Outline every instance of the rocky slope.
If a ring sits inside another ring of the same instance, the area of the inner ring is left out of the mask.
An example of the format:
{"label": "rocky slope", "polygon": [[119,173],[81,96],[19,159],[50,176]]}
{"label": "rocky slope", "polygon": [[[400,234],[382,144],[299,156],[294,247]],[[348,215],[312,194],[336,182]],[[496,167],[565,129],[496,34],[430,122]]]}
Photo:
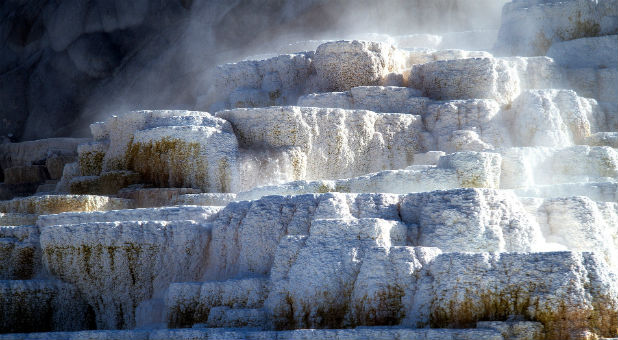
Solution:
{"label": "rocky slope", "polygon": [[316,45],[314,50],[219,65],[196,100],[209,111],[151,110],[120,112],[90,125],[92,139],[53,139],[0,145],[4,182],[0,187],[6,198],[35,191],[39,194],[0,201],[0,327],[0,339],[309,339],[583,339],[618,337],[618,20],[616,1],[515,1],[505,5],[495,47],[477,51],[440,48],[441,41],[478,39],[479,31],[424,35],[373,36],[376,41],[348,40],[298,43]]}

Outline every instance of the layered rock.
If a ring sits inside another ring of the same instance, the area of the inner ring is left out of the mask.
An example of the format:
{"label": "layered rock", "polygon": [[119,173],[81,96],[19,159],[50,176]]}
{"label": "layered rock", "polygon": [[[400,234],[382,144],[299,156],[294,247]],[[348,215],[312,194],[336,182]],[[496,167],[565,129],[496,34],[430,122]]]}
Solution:
{"label": "layered rock", "polygon": [[75,158],[77,145],[88,140],[84,138],[53,138],[19,143],[0,143],[0,181],[5,182],[0,184],[0,199],[10,199],[17,196],[27,196],[35,193],[40,185],[46,184],[47,180],[57,180],[61,177],[65,164],[73,162]]}
{"label": "layered rock", "polygon": [[[93,135],[99,143],[91,146],[80,148],[79,164],[83,175],[99,175],[99,181],[105,181],[101,177],[113,170],[130,170],[139,174],[146,182],[161,186],[185,186],[199,188],[203,190],[223,192],[231,190],[236,187],[236,170],[237,142],[229,123],[203,112],[181,111],[139,111],[111,117],[106,121],[92,126]],[[104,191],[118,191],[119,187],[107,189],[103,187]],[[136,182],[125,182],[125,186]]]}
{"label": "layered rock", "polygon": [[[430,270],[434,278],[433,287],[437,288],[435,292],[438,297],[431,305],[433,326],[456,325],[461,326],[475,322],[480,318],[502,318],[508,315],[517,314],[540,321],[544,324],[546,336],[553,338],[579,338],[588,330],[603,336],[610,336],[615,333],[616,309],[615,280],[611,279],[614,275],[601,259],[590,253],[548,253],[534,254],[443,254],[437,257],[431,265]],[[591,321],[590,315],[594,315],[595,321]]]}
{"label": "layered rock", "polygon": [[298,106],[349,109],[362,109],[385,113],[392,112],[410,113],[420,115],[425,111],[425,107],[429,100],[421,95],[420,91],[406,87],[387,86],[383,87],[365,86],[358,86],[344,92],[336,92],[314,93],[303,96],[298,99]]}
{"label": "layered rock", "polygon": [[156,293],[160,294],[171,282],[179,280],[197,280],[202,272],[200,261],[191,260],[204,257],[210,237],[210,228],[194,221],[153,221],[149,222],[128,221],[124,222],[96,222],[51,226],[41,229],[41,245],[44,256],[43,260],[50,273],[66,281],[74,284],[82,293],[85,299],[94,309],[97,327],[105,329],[131,328],[135,326],[135,308],[140,302],[150,299]]}
{"label": "layered rock", "polygon": [[354,41],[350,42],[341,41],[322,44],[316,49],[314,65],[320,88],[325,90],[344,91],[356,86],[371,85],[400,85],[405,81],[400,75],[407,65],[406,54],[392,46],[382,43]]}
{"label": "layered rock", "polygon": [[[423,35],[358,35],[347,41],[303,41],[274,49],[288,54],[225,64],[206,78],[197,68],[189,73],[204,84],[196,89],[197,107],[213,111],[138,111],[121,113],[91,125],[93,139],[79,145],[75,162],[70,154],[50,152],[43,158],[5,166],[0,196],[20,185],[29,190],[109,195],[47,195],[0,202],[0,226],[0,250],[2,331],[28,331],[110,329],[102,331],[0,335],[4,338],[116,338],[139,339],[188,338],[309,338],[582,339],[617,336],[618,312],[618,176],[616,86],[614,1],[519,1],[507,5],[496,53],[511,51],[536,57],[494,57],[490,52],[458,50],[463,45],[485,46],[491,33],[479,31]],[[69,61],[90,78],[106,73],[107,38],[96,34],[75,38],[53,68]],[[98,56],[82,57],[92,45],[102,48]],[[227,26],[222,37],[237,31]],[[295,53],[301,47],[316,51]]]}
{"label": "layered rock", "polygon": [[547,56],[552,58],[560,65],[572,68],[614,68],[618,67],[618,35],[608,35],[606,36],[581,38],[577,39],[554,43],[547,52]]}
{"label": "layered rock", "polygon": [[59,331],[74,331],[89,328],[92,315],[88,313],[88,308],[81,298],[77,289],[72,285],[61,282],[46,280],[12,280],[6,281],[2,280],[0,284],[0,316],[0,330],[4,333],[8,332]]}
{"label": "layered rock", "polygon": [[[420,329],[398,328],[385,329],[384,327],[365,327],[354,329],[303,329],[283,331],[259,331],[252,329],[243,330],[220,328],[206,328],[198,327],[187,329],[126,330],[122,331],[113,330],[97,331],[65,332],[0,335],[0,339],[12,340],[31,339],[41,338],[59,340],[70,337],[124,340],[141,339],[148,339],[159,340],[170,339],[221,338],[237,340],[246,339],[289,339],[298,340],[318,338],[324,339],[355,338],[363,339],[368,338],[378,338],[392,340],[403,338],[414,340],[423,340],[428,338],[474,340],[480,339],[487,340],[496,340],[503,339],[502,334],[505,328],[504,334],[512,334],[508,330],[511,325],[499,323],[490,328],[484,327],[480,329]],[[521,332],[511,332],[519,335]]]}
{"label": "layered rock", "polygon": [[34,196],[23,198],[18,198],[8,201],[0,201],[0,212],[14,212],[30,214],[51,214],[69,211],[94,211],[120,209],[130,207],[131,203],[129,200],[109,197],[105,196],[87,195],[45,195],[41,196]]}
{"label": "layered rock", "polygon": [[537,185],[552,185],[565,183],[608,182],[615,182],[618,166],[618,155],[615,149],[607,147],[577,145],[565,148],[545,148],[537,147],[513,148],[503,149],[502,158],[501,184],[503,188],[510,188],[533,187]]}
{"label": "layered rock", "polygon": [[237,194],[237,199],[256,199],[268,195],[282,195],[333,192],[350,192],[354,193],[377,192],[402,194],[406,193],[450,189],[462,187],[500,188],[501,159],[498,153],[460,152],[438,158],[434,166],[428,165],[413,165],[401,170],[387,170],[350,178],[334,180],[296,181],[275,185],[260,186]]}
{"label": "layered rock", "polygon": [[296,99],[306,88],[311,86],[309,78],[311,74],[315,72],[311,67],[313,52],[307,53],[284,55],[260,61],[242,61],[237,63],[227,64],[217,67],[213,78],[215,82],[203,100],[208,102],[201,103],[206,109],[213,110],[235,107],[255,107],[275,105],[285,105]]}
{"label": "layered rock", "polygon": [[519,93],[520,89],[519,78],[516,70],[505,60],[490,58],[471,58],[430,62],[416,66],[412,69],[411,78],[411,85],[422,90],[423,94],[431,98],[440,100],[481,98],[494,99],[501,104],[510,103]]}
{"label": "layered rock", "polygon": [[558,90],[533,90],[523,92],[514,102],[510,110],[505,113],[505,120],[512,121],[514,145],[525,146],[564,146],[581,143],[583,139],[605,126],[605,117],[599,109],[595,100],[579,97],[574,91]]}
{"label": "layered rock", "polygon": [[39,229],[31,225],[35,224],[31,221],[28,226],[6,226],[0,227],[0,254],[2,255],[0,261],[0,280],[25,280],[33,278],[41,271],[39,239]]}
{"label": "layered rock", "polygon": [[292,148],[298,148],[298,156],[292,158],[293,172],[293,179],[311,179],[344,177],[384,169],[402,168],[412,163],[414,153],[422,150],[422,124],[418,116],[402,114],[379,114],[369,111],[359,111],[335,109],[326,109],[295,107],[275,107],[260,109],[236,109],[217,113],[217,117],[229,120],[238,135],[239,145],[244,148],[265,148],[286,151]]}

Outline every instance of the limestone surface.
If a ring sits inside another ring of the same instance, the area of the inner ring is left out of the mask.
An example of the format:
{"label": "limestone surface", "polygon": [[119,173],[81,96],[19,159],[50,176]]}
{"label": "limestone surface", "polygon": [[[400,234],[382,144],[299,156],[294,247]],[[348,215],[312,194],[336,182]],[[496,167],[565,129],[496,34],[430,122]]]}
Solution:
{"label": "limestone surface", "polygon": [[400,73],[406,66],[405,54],[394,47],[383,43],[356,41],[339,41],[322,44],[316,49],[314,65],[320,87],[326,90],[344,91],[356,86],[371,85],[398,85],[403,84],[403,77],[394,76],[401,79],[389,80],[389,73]]}
{"label": "limestone surface", "polygon": [[423,91],[423,94],[433,99],[443,100],[456,99],[471,99],[476,98],[493,99],[502,104],[510,103],[520,92],[519,78],[516,70],[506,60],[490,58],[471,58],[439,61],[416,65],[412,68],[410,82],[413,87]]}
{"label": "limestone surface", "polygon": [[313,56],[313,52],[284,55],[257,61],[243,61],[236,63],[227,64],[217,67],[214,78],[215,82],[203,99],[208,102],[203,103],[206,109],[215,110],[226,108],[247,107],[254,107],[286,104],[295,99],[311,84],[309,78],[312,72],[311,65]]}
{"label": "limestone surface", "polygon": [[598,113],[599,109],[596,101],[580,97],[574,91],[558,90],[529,90],[522,93],[514,102],[510,110],[505,113],[505,119],[513,122],[513,128],[512,133],[515,145],[524,146],[564,146],[581,143],[583,139],[591,135],[592,131],[597,131],[605,125],[604,117]]}
{"label": "limestone surface", "polygon": [[422,123],[418,116],[403,114],[378,114],[372,111],[358,110],[326,109],[299,107],[273,107],[261,109],[238,109],[218,112],[217,117],[228,120],[238,135],[239,145],[244,148],[266,148],[284,150],[294,147],[299,147],[299,154],[291,159],[295,179],[310,179],[346,177],[383,169],[402,168],[412,163],[414,153],[422,150]]}
{"label": "limestone surface", "polygon": [[423,113],[427,102],[429,102],[428,98],[422,97],[420,91],[407,87],[385,86],[361,86],[352,88],[347,92],[333,92],[313,93],[300,97],[298,101],[298,106],[332,108],[355,109],[362,109],[385,113],[392,112],[410,113],[419,115]]}
{"label": "limestone surface", "polygon": [[[113,104],[121,98],[136,107],[115,80],[104,86],[105,95],[90,103],[114,114],[83,113],[103,120],[90,125],[92,139],[55,139],[15,144],[0,135],[0,200],[0,216],[0,339],[490,339],[494,340],[591,339],[618,337],[618,77],[616,57],[618,25],[616,0],[513,0],[505,4],[500,25],[453,32],[451,10],[476,8],[467,20],[485,24],[490,9],[505,2],[439,0],[400,2],[392,20],[377,23],[357,14],[376,4],[359,1],[352,12],[340,2],[286,0],[275,6],[247,2],[248,13],[224,1],[208,1],[208,14],[188,20],[189,30],[179,23],[172,36],[192,37],[199,26],[217,27],[198,40],[224,48],[242,39],[244,55],[184,46],[182,54],[170,49],[160,58],[130,55],[144,65],[179,65],[161,72],[138,72],[131,85],[151,92],[173,75],[155,106],[191,109],[126,111]],[[133,19],[107,13],[96,0],[82,6],[71,0],[45,9],[45,30],[38,30],[34,14],[18,23],[11,15],[0,21],[0,45],[8,36],[36,52],[29,39],[40,31],[58,53],[33,57],[33,77],[20,70],[5,72],[4,50],[0,57],[0,84],[38,83],[48,68],[70,77],[75,91],[89,91],[78,77],[104,79],[112,70],[136,68],[130,60],[116,60],[113,51],[129,49],[131,28],[146,14],[141,1],[121,14],[135,14]],[[440,22],[440,32],[410,32],[408,23],[392,34],[356,32],[397,22],[399,15],[414,26]],[[351,15],[355,25],[307,40],[294,34],[294,27],[320,29],[333,19],[344,22]],[[237,35],[258,22],[265,8],[283,15],[245,37]],[[204,6],[200,1],[165,2],[181,11]],[[56,11],[75,15],[79,28],[55,20]],[[11,99],[0,111],[14,110],[11,89],[0,97]],[[50,93],[27,85],[34,96],[50,97]],[[39,117],[48,109],[29,99]],[[277,37],[274,27],[287,26],[285,37]],[[156,22],[166,28],[172,17],[162,16]],[[208,71],[215,54],[223,64]],[[429,15],[433,8],[450,8],[438,16]],[[29,126],[47,122],[30,115]],[[383,1],[379,11],[390,11],[390,1]],[[1,10],[29,4],[7,3]],[[125,8],[114,3],[106,8],[112,11]],[[138,47],[151,52],[150,41]],[[77,104],[62,107],[71,113]],[[294,20],[306,11],[305,21]]]}
{"label": "limestone surface", "polygon": [[80,297],[79,291],[72,285],[61,282],[49,280],[1,280],[0,285],[0,316],[0,331],[4,333],[14,333],[38,331],[42,332],[51,331],[72,331],[81,330],[89,326],[87,306]]}
{"label": "limestone surface", "polygon": [[120,209],[130,207],[131,203],[129,200],[110,197],[106,196],[86,195],[45,195],[41,196],[34,196],[23,198],[18,198],[7,201],[0,201],[0,212],[15,212],[29,214],[51,214],[69,211],[94,211]]}
{"label": "limestone surface", "polygon": [[[234,189],[236,177],[234,173],[237,154],[237,142],[229,123],[203,112],[181,111],[139,111],[111,117],[101,125],[94,125],[95,139],[100,134],[102,139],[108,141],[109,145],[102,158],[98,156],[101,165],[93,165],[92,158],[86,163],[88,168],[101,168],[103,172],[118,170],[131,170],[140,174],[148,181],[160,186],[186,186],[215,191],[223,192]],[[83,151],[90,154],[95,151]],[[186,166],[188,162],[192,166]]]}
{"label": "limestone surface", "polygon": [[176,221],[143,221],[89,222],[42,227],[40,239],[44,264],[51,274],[75,285],[82,293],[85,299],[94,310],[97,328],[106,329],[131,328],[135,326],[135,308],[140,302],[150,299],[155,294],[160,294],[171,282],[181,280],[196,280],[201,276],[200,263],[188,260],[194,257],[203,258],[210,238],[210,228],[197,222],[180,220]]}

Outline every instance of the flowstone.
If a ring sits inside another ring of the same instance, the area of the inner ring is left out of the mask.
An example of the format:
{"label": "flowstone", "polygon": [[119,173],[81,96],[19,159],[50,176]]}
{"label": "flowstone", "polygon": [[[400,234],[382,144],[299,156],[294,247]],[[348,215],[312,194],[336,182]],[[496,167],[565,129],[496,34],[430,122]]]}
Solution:
{"label": "flowstone", "polygon": [[[93,139],[57,139],[0,145],[1,181],[0,200],[0,333],[0,339],[481,339],[502,340],[589,339],[618,337],[618,76],[616,58],[618,24],[615,0],[516,0],[504,6],[501,28],[435,34],[357,35],[348,40],[311,40],[282,45],[275,38],[269,47],[282,54],[218,65],[195,91],[197,110],[155,110],[120,112],[90,125]],[[77,66],[93,71],[76,53],[90,45],[80,38],[66,47]],[[449,0],[435,2],[460,6]]]}

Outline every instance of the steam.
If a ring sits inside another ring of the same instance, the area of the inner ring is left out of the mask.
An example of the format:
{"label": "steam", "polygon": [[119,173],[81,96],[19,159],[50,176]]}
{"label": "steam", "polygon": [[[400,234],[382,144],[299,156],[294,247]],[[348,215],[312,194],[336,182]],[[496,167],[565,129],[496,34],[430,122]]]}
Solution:
{"label": "steam", "polygon": [[[146,39],[131,55],[127,55],[112,76],[101,81],[88,98],[76,123],[75,136],[89,136],[88,125],[118,112],[140,109],[208,109],[196,106],[197,98],[206,93],[211,82],[213,68],[218,64],[237,61],[253,56],[270,56],[271,52],[288,53],[314,49],[325,40],[355,39],[387,41],[391,36],[417,34],[413,39],[431,39],[431,34],[442,42],[441,33],[455,31],[488,30],[497,32],[503,0],[468,1],[464,0],[410,1],[399,0],[381,1],[310,1],[292,0],[267,3],[237,0],[233,1],[205,1],[192,3],[187,15],[177,19],[174,24]],[[473,45],[479,41],[464,42],[461,38],[450,34],[451,46],[457,42],[457,48],[466,48],[465,44]]]}

